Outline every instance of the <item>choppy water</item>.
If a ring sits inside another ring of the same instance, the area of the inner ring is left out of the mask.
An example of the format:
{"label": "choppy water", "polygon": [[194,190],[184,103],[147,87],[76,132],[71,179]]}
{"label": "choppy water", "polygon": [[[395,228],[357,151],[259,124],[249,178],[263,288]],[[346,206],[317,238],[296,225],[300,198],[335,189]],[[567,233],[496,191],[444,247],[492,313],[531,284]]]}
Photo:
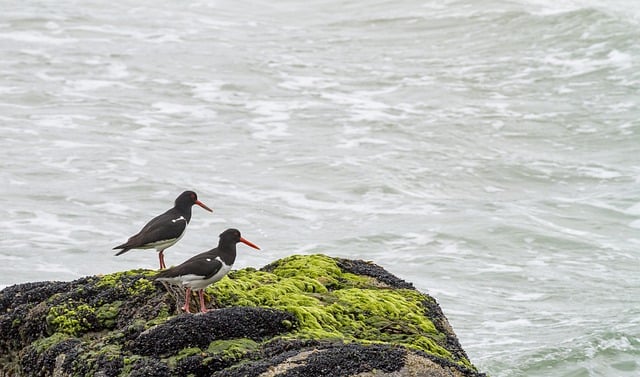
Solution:
{"label": "choppy water", "polygon": [[292,253],[318,253],[373,260],[438,299],[474,364],[494,376],[640,376],[640,52],[640,5],[627,2],[494,0],[488,1],[193,1],[11,1],[3,1],[0,16],[0,287],[33,280],[65,279],[138,267],[156,268],[155,253],[137,252],[115,257],[110,249],[138,230],[149,218],[169,208],[177,193],[191,188],[216,212],[212,215],[195,207],[192,223],[181,242],[166,252],[170,265],[215,246],[219,232],[233,226],[265,250],[259,254],[241,246],[237,267],[259,266]]}

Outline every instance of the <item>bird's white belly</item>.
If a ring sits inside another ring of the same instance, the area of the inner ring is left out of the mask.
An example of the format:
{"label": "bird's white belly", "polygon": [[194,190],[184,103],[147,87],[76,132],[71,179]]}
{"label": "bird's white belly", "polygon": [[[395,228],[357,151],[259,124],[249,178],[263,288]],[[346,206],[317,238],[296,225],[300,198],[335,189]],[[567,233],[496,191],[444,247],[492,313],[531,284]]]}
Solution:
{"label": "bird's white belly", "polygon": [[179,241],[183,236],[185,232],[183,230],[183,233],[178,237],[179,238],[162,240],[151,243],[150,242],[146,248],[154,248],[159,252],[173,245]]}
{"label": "bird's white belly", "polygon": [[185,275],[181,277],[182,285],[189,287],[193,290],[199,290],[203,289],[212,284],[220,280],[231,270],[232,266],[223,264],[221,268],[216,274],[211,277],[207,279],[203,279],[202,276],[194,275]]}

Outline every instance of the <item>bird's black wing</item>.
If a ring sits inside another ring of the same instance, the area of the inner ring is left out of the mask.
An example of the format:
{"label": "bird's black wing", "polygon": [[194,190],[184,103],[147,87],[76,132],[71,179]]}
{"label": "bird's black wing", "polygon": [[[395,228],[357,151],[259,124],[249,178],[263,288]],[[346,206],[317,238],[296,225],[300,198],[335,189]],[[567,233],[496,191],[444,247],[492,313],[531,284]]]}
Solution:
{"label": "bird's black wing", "polygon": [[135,235],[129,238],[127,242],[115,248],[129,249],[138,247],[160,241],[174,239],[180,237],[186,228],[187,222],[185,218],[172,208],[164,213],[154,218],[150,221]]}
{"label": "bird's black wing", "polygon": [[181,264],[162,271],[157,274],[155,278],[172,278],[187,275],[193,275],[202,276],[203,279],[208,279],[217,273],[223,266],[221,261],[209,252],[205,252],[197,255],[184,262]]}

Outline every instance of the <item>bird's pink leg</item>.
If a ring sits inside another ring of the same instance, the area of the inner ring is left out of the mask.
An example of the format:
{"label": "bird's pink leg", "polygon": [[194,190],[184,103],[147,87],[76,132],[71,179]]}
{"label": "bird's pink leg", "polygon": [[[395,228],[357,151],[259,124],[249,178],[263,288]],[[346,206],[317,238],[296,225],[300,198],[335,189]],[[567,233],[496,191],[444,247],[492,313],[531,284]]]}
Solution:
{"label": "bird's pink leg", "polygon": [[165,250],[160,250],[159,253],[160,269],[166,269],[165,261],[164,260],[164,256],[163,251]]}
{"label": "bird's pink leg", "polygon": [[189,286],[186,291],[185,298],[185,304],[182,308],[186,313],[190,313],[189,306],[190,296],[191,292],[191,288]]}
{"label": "bird's pink leg", "polygon": [[202,288],[199,292],[200,302],[200,308],[203,313],[208,311],[208,310],[205,305],[204,300],[204,291]]}

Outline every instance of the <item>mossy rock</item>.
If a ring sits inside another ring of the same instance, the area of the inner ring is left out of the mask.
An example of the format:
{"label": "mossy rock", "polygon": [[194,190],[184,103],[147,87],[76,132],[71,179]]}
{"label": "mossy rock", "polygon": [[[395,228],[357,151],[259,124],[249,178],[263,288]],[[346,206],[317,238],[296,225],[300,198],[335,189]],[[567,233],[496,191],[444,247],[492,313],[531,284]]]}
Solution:
{"label": "mossy rock", "polygon": [[293,338],[330,339],[350,342],[357,341],[366,344],[381,344],[400,345],[435,355],[471,368],[470,363],[434,299],[415,290],[413,286],[390,274],[378,266],[362,261],[354,261],[332,258],[322,255],[307,256],[293,256],[282,259],[265,267],[259,271],[248,269],[235,271],[207,290],[221,306],[260,306],[284,310],[293,313],[300,323],[299,329],[289,336]]}
{"label": "mossy rock", "polygon": [[313,255],[285,257],[259,270],[251,268],[234,271],[206,290],[209,306],[217,309],[203,314],[182,314],[178,308],[185,298],[183,290],[169,287],[153,280],[156,271],[137,270],[87,277],[70,282],[52,282],[30,283],[8,287],[0,292],[0,375],[31,376],[91,376],[95,375],[114,376],[146,375],[167,376],[319,376],[323,375],[394,376],[482,376],[472,365],[435,300],[414,289],[412,285],[390,274],[381,267],[368,262]]}

